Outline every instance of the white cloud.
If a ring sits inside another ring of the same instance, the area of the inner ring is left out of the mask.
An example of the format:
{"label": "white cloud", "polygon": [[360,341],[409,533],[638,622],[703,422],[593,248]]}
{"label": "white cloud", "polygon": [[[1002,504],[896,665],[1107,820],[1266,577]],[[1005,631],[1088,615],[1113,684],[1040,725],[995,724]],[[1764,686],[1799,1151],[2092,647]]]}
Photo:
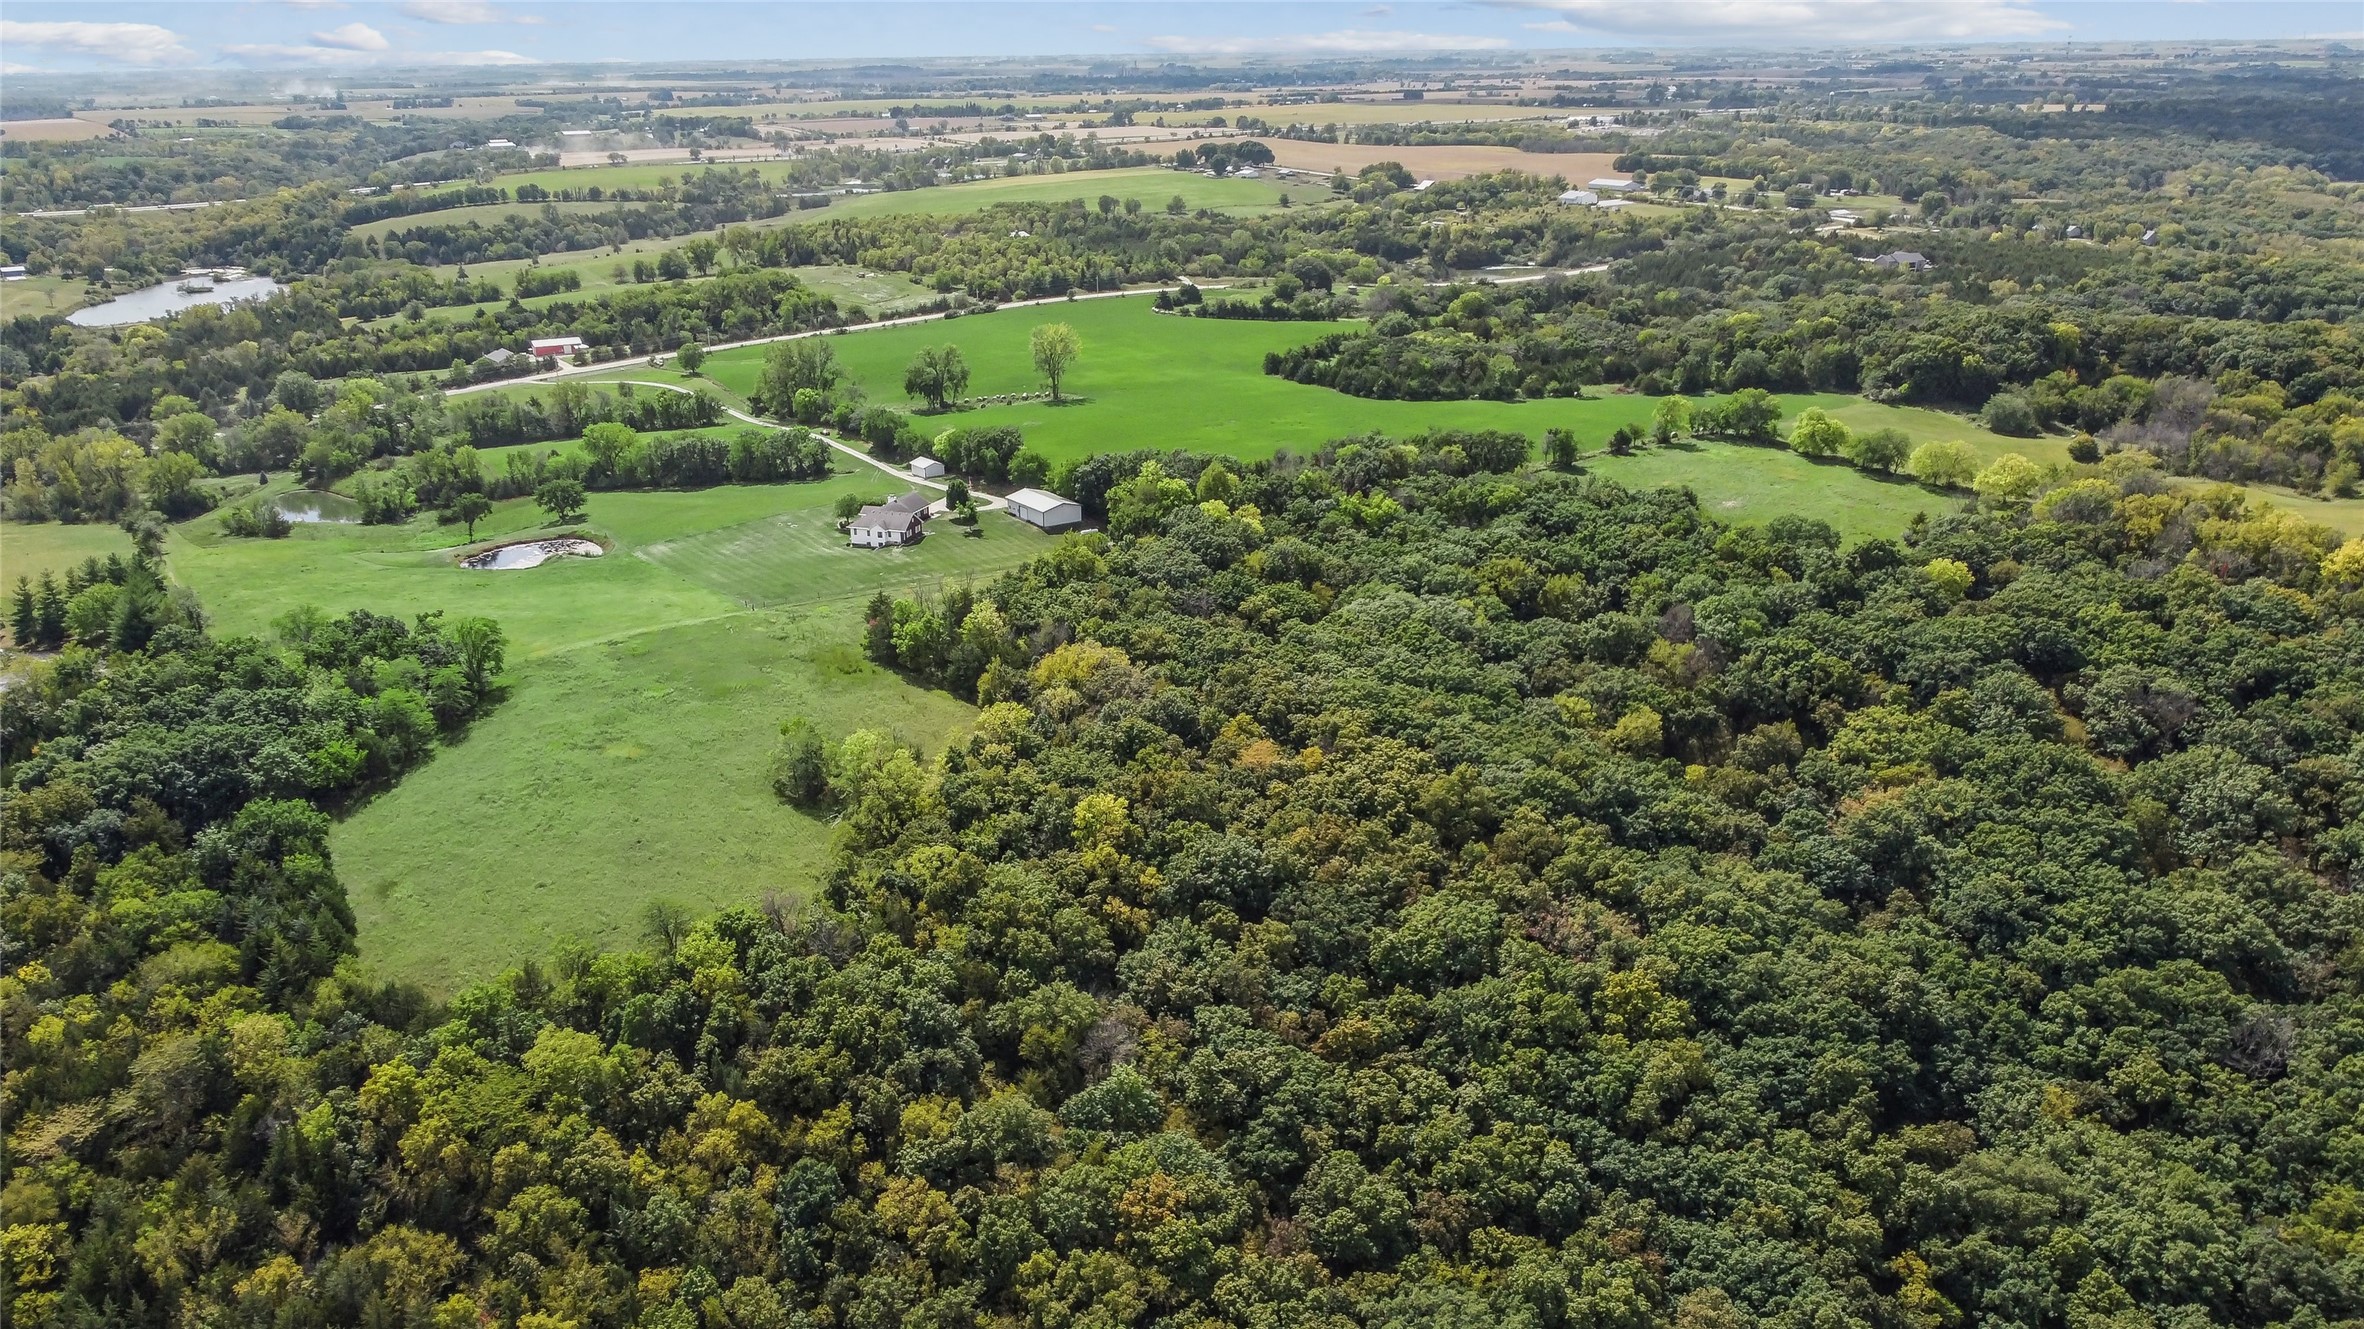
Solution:
{"label": "white cloud", "polygon": [[1359,29],[1343,29],[1322,33],[1222,37],[1154,36],[1145,40],[1154,49],[1176,53],[1233,55],[1302,54],[1342,53],[1354,54],[1436,50],[1500,49],[1510,45],[1507,39],[1492,36],[1450,35]]}
{"label": "white cloud", "polygon": [[1537,10],[1564,16],[1548,23],[1526,25],[1540,31],[1579,31],[1673,39],[1815,42],[1830,41],[1983,40],[2035,36],[2072,27],[2067,21],[2040,12],[2029,0],[1485,0],[1498,8]]}
{"label": "white cloud", "polygon": [[183,45],[180,35],[155,24],[72,21],[40,22],[0,20],[0,45],[35,48],[102,59],[137,67],[196,62],[196,54]]}
{"label": "white cloud", "polygon": [[477,25],[501,23],[507,20],[492,6],[479,0],[408,0],[399,7],[404,14],[427,22],[448,25]]}
{"label": "white cloud", "polygon": [[10,62],[0,62],[0,75],[32,74],[49,72],[41,67]]}
{"label": "white cloud", "polygon": [[375,52],[389,50],[391,44],[383,33],[360,22],[352,22],[331,30],[311,34],[312,41],[320,45],[364,52]]}
{"label": "white cloud", "polygon": [[273,65],[316,66],[368,65],[379,62],[376,53],[316,45],[257,43],[223,45],[222,53],[241,63]]}
{"label": "white cloud", "polygon": [[221,47],[224,54],[244,64],[301,67],[352,67],[396,64],[407,67],[460,67],[521,65],[537,63],[532,57],[504,50],[394,52],[383,50],[358,50],[322,45],[238,44]]}

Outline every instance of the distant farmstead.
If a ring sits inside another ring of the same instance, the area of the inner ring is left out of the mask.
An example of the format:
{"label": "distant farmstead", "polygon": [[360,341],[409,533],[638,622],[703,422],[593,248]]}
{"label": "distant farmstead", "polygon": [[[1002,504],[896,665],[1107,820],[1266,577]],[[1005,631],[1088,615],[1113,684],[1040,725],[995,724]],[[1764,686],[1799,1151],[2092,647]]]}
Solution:
{"label": "distant farmstead", "polygon": [[1557,200],[1560,204],[1575,206],[1596,206],[1600,201],[1598,193],[1587,189],[1569,189],[1559,194]]}
{"label": "distant farmstead", "polygon": [[1931,261],[1921,254],[1913,251],[1892,251],[1880,255],[1872,260],[1875,266],[1886,268],[1901,268],[1913,271],[1926,271],[1932,266]]}
{"label": "distant farmstead", "polygon": [[580,336],[569,336],[534,339],[529,343],[529,351],[536,358],[542,360],[552,360],[581,354],[586,348],[586,344]]}
{"label": "distant farmstead", "polygon": [[1079,524],[1083,519],[1083,512],[1079,503],[1047,491],[1033,488],[1023,488],[1005,496],[1011,513],[1020,520],[1044,529],[1051,529]]}
{"label": "distant farmstead", "polygon": [[1593,178],[1586,187],[1595,191],[1628,192],[1642,188],[1631,179],[1609,177]]}

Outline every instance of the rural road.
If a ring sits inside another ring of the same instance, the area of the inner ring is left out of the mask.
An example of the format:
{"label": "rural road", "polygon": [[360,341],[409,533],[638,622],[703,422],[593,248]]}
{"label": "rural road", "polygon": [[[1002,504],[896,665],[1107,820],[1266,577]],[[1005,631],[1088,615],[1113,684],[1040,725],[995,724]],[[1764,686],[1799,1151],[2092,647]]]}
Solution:
{"label": "rural road", "polygon": [[[947,491],[948,483],[914,477],[906,468],[894,465],[848,444],[828,433],[817,429],[810,432],[835,450],[895,477],[902,483],[942,492]],[[783,427],[776,422],[765,420],[724,404],[720,408],[734,419],[760,427],[774,429]],[[617,379],[602,381],[623,382],[675,392],[684,395],[694,395],[692,389],[680,385],[648,380]],[[1003,500],[979,490],[971,490],[981,510],[999,510],[1007,506]]]}

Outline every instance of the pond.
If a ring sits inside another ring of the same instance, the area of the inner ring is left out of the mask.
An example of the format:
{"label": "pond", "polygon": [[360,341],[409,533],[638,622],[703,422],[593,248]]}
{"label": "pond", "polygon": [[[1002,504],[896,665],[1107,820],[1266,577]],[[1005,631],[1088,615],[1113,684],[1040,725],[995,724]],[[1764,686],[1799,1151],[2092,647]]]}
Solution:
{"label": "pond", "polygon": [[598,557],[604,553],[603,547],[591,541],[572,537],[509,544],[462,559],[461,566],[472,570],[511,570],[535,567],[555,558],[571,556]]}
{"label": "pond", "polygon": [[189,279],[176,279],[133,291],[103,303],[67,314],[67,322],[83,327],[113,327],[148,322],[201,305],[227,305],[242,301],[265,299],[285,289],[278,281],[267,277],[249,278],[211,283],[211,289],[180,289]]}
{"label": "pond", "polygon": [[305,490],[298,490],[276,496],[269,501],[270,506],[293,523],[357,524],[362,520],[359,502],[340,494]]}

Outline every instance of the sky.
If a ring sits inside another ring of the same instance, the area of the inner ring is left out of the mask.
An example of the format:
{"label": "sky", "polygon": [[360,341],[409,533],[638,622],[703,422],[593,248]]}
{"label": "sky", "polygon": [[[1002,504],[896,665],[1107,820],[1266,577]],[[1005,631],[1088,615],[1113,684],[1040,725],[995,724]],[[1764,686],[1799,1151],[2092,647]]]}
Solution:
{"label": "sky", "polygon": [[2364,40],[2364,0],[1454,0],[1323,0],[1265,3],[1224,0],[1070,0],[1064,3],[1013,3],[1006,0],[437,0],[8,0],[0,20],[0,75],[78,71],[288,69],[327,70],[438,66],[529,66],[536,63],[1084,55],[1141,57],[1216,55],[1297,59],[1471,51],[1689,45],[1770,49],[1878,43],[2188,41],[2317,38]]}

